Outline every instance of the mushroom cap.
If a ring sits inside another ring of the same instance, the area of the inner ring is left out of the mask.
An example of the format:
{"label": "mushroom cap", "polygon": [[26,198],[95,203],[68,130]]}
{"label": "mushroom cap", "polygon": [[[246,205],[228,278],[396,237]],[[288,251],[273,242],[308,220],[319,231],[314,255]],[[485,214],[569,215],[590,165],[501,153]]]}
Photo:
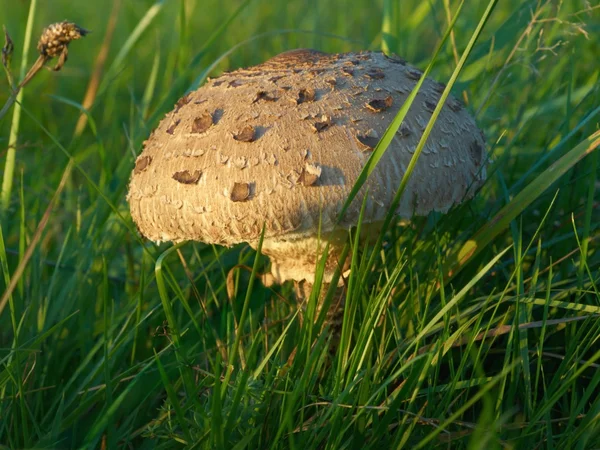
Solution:
{"label": "mushroom cap", "polygon": [[[193,240],[225,245],[258,241],[264,224],[266,239],[295,240],[335,231],[337,217],[371,152],[423,73],[404,61],[375,52],[327,54],[311,50],[293,50],[279,55],[259,65],[226,73],[179,100],[174,110],[165,117],[147,141],[132,173],[128,197],[132,216],[142,234],[153,241],[178,241]],[[444,212],[472,195],[485,179],[485,140],[474,120],[458,100],[448,97],[415,167],[397,211],[398,216],[425,215],[434,210]],[[365,222],[380,222],[385,216],[418,142],[444,88],[440,83],[426,79],[402,124],[380,162],[350,206],[338,227],[349,228],[356,224],[363,201],[367,194]]]}

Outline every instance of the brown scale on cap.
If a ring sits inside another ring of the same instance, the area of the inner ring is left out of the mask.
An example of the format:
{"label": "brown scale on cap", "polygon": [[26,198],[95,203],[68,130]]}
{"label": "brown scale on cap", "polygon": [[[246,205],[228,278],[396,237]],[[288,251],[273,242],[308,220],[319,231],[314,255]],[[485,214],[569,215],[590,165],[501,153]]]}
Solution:
{"label": "brown scale on cap", "polygon": [[370,110],[376,112],[381,112],[386,110],[392,106],[393,102],[393,97],[390,95],[385,98],[381,99],[374,99],[366,103],[366,107]]}
{"label": "brown scale on cap", "polygon": [[319,133],[323,131],[329,127],[332,124],[330,116],[322,115],[319,119],[318,121],[317,121],[310,125],[315,133]]}
{"label": "brown scale on cap", "polygon": [[325,72],[325,69],[313,69],[315,70],[310,70],[309,73],[310,76],[313,77],[317,76]]}
{"label": "brown scale on cap", "polygon": [[423,72],[417,69],[411,67],[407,68],[406,73],[407,78],[412,80],[417,81],[422,77]]}
{"label": "brown scale on cap", "polygon": [[213,116],[211,113],[206,112],[200,116],[195,118],[192,123],[191,130],[192,133],[204,133],[213,125],[214,121]]}
{"label": "brown scale on cap", "polygon": [[253,126],[247,125],[242,129],[238,132],[233,135],[233,137],[236,141],[243,142],[248,142],[246,143],[253,142],[256,138],[256,134],[255,129]]}
{"label": "brown scale on cap", "polygon": [[174,131],[181,121],[180,120],[176,120],[167,128],[166,132],[171,135],[173,135]]}
{"label": "brown scale on cap", "polygon": [[150,164],[152,160],[152,156],[144,156],[137,159],[135,164],[134,173],[138,174],[144,171]]}
{"label": "brown scale on cap", "polygon": [[434,82],[433,84],[432,82],[432,89],[436,92],[441,95],[444,91],[446,87],[446,85],[441,83]]}
{"label": "brown scale on cap", "polygon": [[301,104],[307,102],[312,102],[316,99],[315,98],[316,95],[314,90],[310,88],[304,88],[299,90],[298,95],[296,100],[296,104]]}
{"label": "brown scale on cap", "polygon": [[[340,223],[336,224],[337,216],[368,157],[422,74],[403,60],[373,52],[330,55],[311,50],[294,50],[274,57],[260,65],[223,74],[176,103],[176,117],[168,114],[148,140],[133,170],[128,197],[132,217],[142,234],[153,241],[179,241],[192,240],[224,245],[246,242],[256,245],[265,222],[264,253],[271,257],[273,276],[280,281],[288,279],[313,281],[319,230],[321,243],[330,242],[330,257],[338,255],[349,228],[355,225],[364,199],[366,203],[365,225],[376,226],[385,216],[401,178],[443,89],[441,84],[425,78],[420,92],[387,150]],[[443,212],[473,195],[485,179],[485,140],[465,107],[450,95],[428,139],[428,146],[417,162],[397,211],[398,216],[406,218],[435,211]],[[328,261],[324,277],[326,283],[331,279],[336,264]]]}
{"label": "brown scale on cap", "polygon": [[412,134],[412,130],[409,124],[405,121],[403,121],[398,130],[397,134],[399,134],[402,136],[407,137],[411,135]]}
{"label": "brown scale on cap", "polygon": [[454,112],[459,112],[464,108],[463,103],[458,100],[457,99],[452,97],[448,97],[447,104],[450,109]]}
{"label": "brown scale on cap", "polygon": [[481,144],[480,140],[473,140],[469,147],[471,159],[478,165],[480,165],[482,161],[484,154],[485,149],[484,148]]}
{"label": "brown scale on cap", "polygon": [[248,200],[250,196],[250,183],[235,182],[232,189],[231,188],[230,199],[234,202],[242,202]]}
{"label": "brown scale on cap", "polygon": [[243,80],[233,80],[228,83],[228,85],[229,87],[234,88],[241,86],[245,83]]}
{"label": "brown scale on cap", "polygon": [[300,71],[296,73],[307,72],[317,69],[319,64],[326,60],[332,60],[334,55],[330,55],[322,52],[310,49],[296,49],[287,51],[273,57],[261,64],[245,70],[262,72],[263,71],[269,72],[278,70],[287,71]]}
{"label": "brown scale on cap", "polygon": [[191,101],[191,96],[188,94],[187,94],[182,97],[176,102],[175,107],[174,113],[177,113],[181,107],[187,104]]}
{"label": "brown scale on cap", "polygon": [[385,73],[380,69],[376,68],[374,69],[369,69],[364,75],[369,78],[372,79],[377,80],[385,78]]}
{"label": "brown scale on cap", "polygon": [[175,172],[171,177],[176,181],[182,184],[195,184],[199,181],[202,172],[200,170],[188,171],[190,170],[186,170],[182,171]]}
{"label": "brown scale on cap", "polygon": [[251,103],[255,103],[262,100],[265,101],[276,101],[279,99],[278,98],[265,91],[261,91],[257,92],[255,97]]}
{"label": "brown scale on cap", "polygon": [[390,56],[386,55],[384,55],[386,59],[392,63],[402,65],[406,65],[407,63],[407,61],[402,58],[398,57],[394,55]]}
{"label": "brown scale on cap", "polygon": [[321,167],[313,164],[307,163],[298,177],[297,182],[302,184],[305,186],[312,186],[316,184],[319,179],[321,175],[322,171]]}
{"label": "brown scale on cap", "polygon": [[368,150],[373,150],[376,146],[379,141],[379,138],[365,134],[358,134],[356,137],[362,148]]}
{"label": "brown scale on cap", "polygon": [[432,114],[437,106],[437,102],[434,100],[426,99],[423,103],[424,109],[430,112]]}

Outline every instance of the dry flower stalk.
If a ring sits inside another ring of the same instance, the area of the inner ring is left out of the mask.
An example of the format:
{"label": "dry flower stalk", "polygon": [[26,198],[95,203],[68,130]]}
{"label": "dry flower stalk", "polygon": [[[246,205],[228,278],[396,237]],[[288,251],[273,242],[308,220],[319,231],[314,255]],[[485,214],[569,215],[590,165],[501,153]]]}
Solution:
{"label": "dry flower stalk", "polygon": [[68,54],[68,46],[72,40],[77,40],[87,35],[90,32],[71,22],[64,21],[49,25],[48,27],[44,29],[37,45],[39,56],[36,61],[20,84],[21,88],[25,84],[51,59],[58,57],[58,61],[52,70],[59,71],[63,66],[67,60]]}
{"label": "dry flower stalk", "polygon": [[87,35],[89,31],[71,22],[64,21],[51,24],[44,29],[37,45],[39,56],[27,73],[17,86],[13,84],[9,66],[13,45],[9,35],[5,29],[5,45],[2,52],[2,62],[10,83],[13,92],[0,112],[0,118],[2,118],[15,101],[17,95],[21,88],[27,84],[51,59],[57,57],[59,62],[51,69],[58,72],[63,66],[67,60],[68,54],[68,47],[71,42]]}

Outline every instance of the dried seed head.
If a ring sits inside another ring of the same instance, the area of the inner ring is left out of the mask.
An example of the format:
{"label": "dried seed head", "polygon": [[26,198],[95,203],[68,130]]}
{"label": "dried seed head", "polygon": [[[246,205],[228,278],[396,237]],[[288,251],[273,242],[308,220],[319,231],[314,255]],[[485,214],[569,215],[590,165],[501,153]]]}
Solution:
{"label": "dried seed head", "polygon": [[38,42],[37,49],[41,55],[50,59],[58,56],[64,52],[71,41],[79,39],[90,32],[71,22],[64,21],[62,22],[54,23],[45,28]]}
{"label": "dried seed head", "polygon": [[10,65],[10,63],[14,49],[14,45],[12,40],[5,27],[3,26],[4,35],[5,39],[5,43],[2,49],[2,63],[4,67],[8,68]]}

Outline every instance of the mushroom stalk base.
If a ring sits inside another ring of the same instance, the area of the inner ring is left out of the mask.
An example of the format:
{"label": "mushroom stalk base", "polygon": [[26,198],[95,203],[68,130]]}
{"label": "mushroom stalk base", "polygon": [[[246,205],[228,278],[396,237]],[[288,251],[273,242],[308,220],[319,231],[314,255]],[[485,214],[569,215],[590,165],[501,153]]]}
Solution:
{"label": "mushroom stalk base", "polygon": [[[323,270],[323,283],[330,283],[339,265],[342,273],[349,267],[349,261],[339,262],[349,232],[344,229],[338,229],[320,237],[312,236],[289,240],[270,238],[264,240],[261,249],[262,253],[271,259],[271,272],[275,281],[281,283],[290,280],[300,282],[305,281],[312,286],[315,281],[315,274],[321,259],[327,249],[327,256]],[[257,244],[252,242],[252,247],[256,248]]]}

